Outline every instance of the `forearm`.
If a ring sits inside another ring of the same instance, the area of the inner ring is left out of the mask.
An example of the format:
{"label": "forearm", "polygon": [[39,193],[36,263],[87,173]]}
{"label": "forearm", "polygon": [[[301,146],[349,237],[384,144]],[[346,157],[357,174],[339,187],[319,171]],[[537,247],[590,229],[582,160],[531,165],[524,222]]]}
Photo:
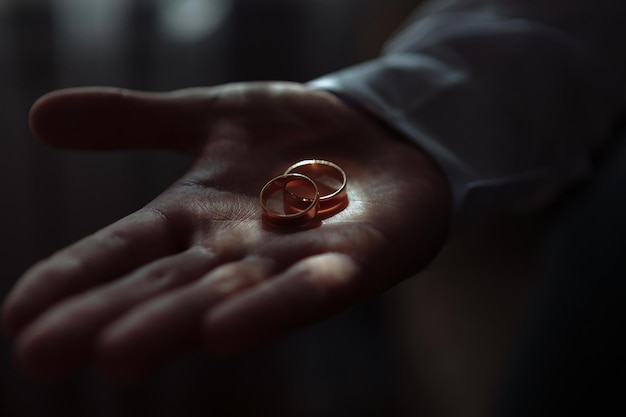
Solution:
{"label": "forearm", "polygon": [[381,58],[313,81],[312,86],[328,89],[352,98],[420,146],[434,158],[445,172],[453,189],[456,225],[475,222],[481,216],[502,209],[523,210],[541,205],[555,198],[572,183],[584,177],[591,169],[591,157],[610,137],[624,110],[624,64],[621,52],[626,34],[626,6],[623,2],[610,0],[595,2],[593,11],[584,1],[507,1],[465,1],[432,3],[420,13],[390,42]]}

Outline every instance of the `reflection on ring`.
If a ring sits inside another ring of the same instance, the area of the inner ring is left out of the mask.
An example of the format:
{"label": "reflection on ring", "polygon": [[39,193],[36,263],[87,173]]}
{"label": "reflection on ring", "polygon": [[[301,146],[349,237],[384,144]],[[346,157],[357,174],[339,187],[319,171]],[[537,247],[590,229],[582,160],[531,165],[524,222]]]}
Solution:
{"label": "reflection on ring", "polygon": [[[320,206],[318,215],[334,214],[342,210],[347,204],[347,176],[344,170],[336,164],[327,160],[315,159],[307,159],[296,163],[289,167],[284,174],[297,173],[307,176],[312,179],[316,184],[320,194],[319,198]],[[308,197],[298,196],[293,196],[296,198],[301,198],[308,201]]]}
{"label": "reflection on ring", "polygon": [[260,195],[260,201],[264,214],[264,220],[271,225],[282,227],[296,227],[301,226],[311,221],[317,216],[319,208],[319,192],[316,183],[311,179],[304,175],[296,173],[290,173],[278,176],[269,181],[262,189]]}

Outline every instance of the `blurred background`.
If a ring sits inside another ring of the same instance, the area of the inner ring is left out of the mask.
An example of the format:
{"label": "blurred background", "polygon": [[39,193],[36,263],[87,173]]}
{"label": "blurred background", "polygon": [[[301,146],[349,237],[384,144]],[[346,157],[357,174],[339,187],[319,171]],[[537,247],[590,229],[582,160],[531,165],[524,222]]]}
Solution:
{"label": "blurred background", "polygon": [[[3,298],[25,268],[54,251],[143,206],[186,169],[188,161],[182,156],[157,151],[92,153],[50,150],[37,143],[28,132],[28,109],[40,95],[58,88],[87,85],[109,85],[155,91],[247,80],[280,80],[305,81],[377,55],[383,42],[420,1],[398,0],[0,0],[0,227],[2,231],[0,293]],[[536,238],[528,224],[500,223],[451,242],[433,266],[419,277],[405,283],[377,299],[354,308],[340,316],[245,355],[227,360],[216,360],[199,353],[178,360],[147,381],[129,387],[107,383],[89,370],[67,381],[52,383],[35,382],[17,372],[11,360],[11,341],[5,337],[0,340],[0,416],[9,416],[104,416],[398,416],[463,417],[487,415],[514,343],[533,283],[528,274]]]}

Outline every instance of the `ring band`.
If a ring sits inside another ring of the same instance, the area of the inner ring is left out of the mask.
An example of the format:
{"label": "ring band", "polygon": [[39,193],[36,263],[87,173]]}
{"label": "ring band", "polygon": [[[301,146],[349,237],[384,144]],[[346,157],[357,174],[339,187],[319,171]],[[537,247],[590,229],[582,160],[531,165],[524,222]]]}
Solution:
{"label": "ring band", "polygon": [[287,173],[271,179],[262,189],[260,193],[260,203],[264,213],[264,220],[273,225],[281,227],[295,227],[303,225],[309,222],[315,218],[319,210],[320,202],[318,187],[314,181],[305,175],[297,173]]}
{"label": "ring band", "polygon": [[[319,213],[327,212],[335,209],[340,205],[345,204],[346,195],[347,177],[345,171],[336,164],[329,161],[317,159],[308,159],[296,163],[289,167],[284,174],[289,174],[296,173],[304,175],[310,178],[316,183],[320,193],[319,200],[320,207]],[[324,181],[324,177],[334,180],[334,184],[328,184],[328,181]],[[294,197],[309,201],[308,197],[298,196]]]}

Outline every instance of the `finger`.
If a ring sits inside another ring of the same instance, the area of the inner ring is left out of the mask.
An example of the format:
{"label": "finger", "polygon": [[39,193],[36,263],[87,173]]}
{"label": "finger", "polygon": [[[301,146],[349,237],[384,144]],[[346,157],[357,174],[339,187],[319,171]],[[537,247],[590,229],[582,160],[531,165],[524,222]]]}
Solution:
{"label": "finger", "polygon": [[219,267],[197,282],[139,306],[106,328],[98,341],[96,362],[99,369],[108,376],[121,379],[134,378],[146,375],[177,355],[200,345],[201,323],[202,315],[211,305],[235,293],[265,280],[272,273],[273,265],[270,261],[256,258],[226,264]]}
{"label": "finger", "polygon": [[359,280],[363,278],[361,268],[347,255],[335,253],[327,253],[308,258],[300,262],[273,279],[225,300],[207,311],[203,320],[204,342],[209,349],[217,353],[233,353],[251,348],[270,339],[332,315],[361,299],[366,295],[360,289],[369,287],[360,285]]}
{"label": "finger", "polygon": [[18,282],[5,302],[3,308],[3,322],[5,330],[10,334],[16,334],[43,311],[62,299],[93,287],[125,274],[150,261],[179,251],[181,245],[165,216],[156,211],[144,210],[127,217],[61,251],[31,268]]}
{"label": "finger", "polygon": [[139,92],[116,88],[100,88],[92,87],[61,90],[50,93],[42,97],[33,105],[30,115],[30,123],[33,134],[42,141],[53,146],[84,149],[151,148],[165,148],[186,150],[194,140],[203,134],[210,97],[206,88],[202,93],[195,89],[184,90],[170,93],[155,93]]}
{"label": "finger", "polygon": [[194,248],[185,252],[156,261],[138,270],[121,280],[73,297],[56,305],[43,316],[25,329],[18,339],[16,347],[20,364],[32,375],[43,377],[56,377],[68,374],[85,365],[90,359],[94,342],[104,326],[134,306],[149,299],[178,287],[196,279],[214,266],[218,259],[215,255],[201,248]]}

